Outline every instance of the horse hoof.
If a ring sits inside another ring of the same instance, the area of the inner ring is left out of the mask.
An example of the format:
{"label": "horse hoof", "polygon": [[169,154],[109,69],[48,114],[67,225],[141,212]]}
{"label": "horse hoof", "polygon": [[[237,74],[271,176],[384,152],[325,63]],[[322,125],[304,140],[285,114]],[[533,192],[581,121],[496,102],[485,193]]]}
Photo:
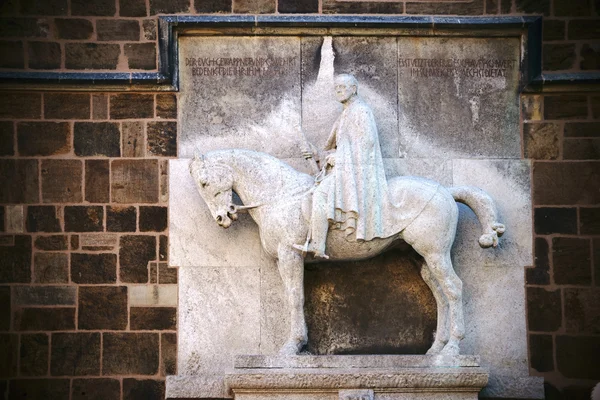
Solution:
{"label": "horse hoof", "polygon": [[426,353],[426,355],[436,355],[440,353],[444,347],[445,345],[445,343],[441,342],[434,342],[434,343],[431,347]]}
{"label": "horse hoof", "polygon": [[455,356],[458,355],[460,350],[458,345],[450,343],[447,343],[441,351],[440,354],[445,355]]}
{"label": "horse hoof", "polygon": [[287,356],[296,355],[299,353],[299,349],[297,345],[294,343],[287,343],[283,345],[279,351],[279,355],[283,356]]}

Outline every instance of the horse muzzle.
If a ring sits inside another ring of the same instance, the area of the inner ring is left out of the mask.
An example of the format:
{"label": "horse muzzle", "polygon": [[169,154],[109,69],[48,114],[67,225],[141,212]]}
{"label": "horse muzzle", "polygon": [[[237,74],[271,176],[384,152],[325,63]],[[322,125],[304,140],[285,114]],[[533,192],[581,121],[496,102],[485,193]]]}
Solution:
{"label": "horse muzzle", "polygon": [[231,225],[232,221],[232,219],[226,214],[228,213],[219,213],[215,218],[216,221],[218,225],[226,229],[227,228]]}

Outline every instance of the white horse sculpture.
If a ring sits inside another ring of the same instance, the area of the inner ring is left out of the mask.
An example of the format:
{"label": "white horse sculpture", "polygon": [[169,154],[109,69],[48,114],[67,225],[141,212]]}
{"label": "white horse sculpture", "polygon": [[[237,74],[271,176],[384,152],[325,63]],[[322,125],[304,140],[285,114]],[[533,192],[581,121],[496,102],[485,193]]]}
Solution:
{"label": "white horse sculpture", "polygon": [[[295,170],[278,159],[266,154],[247,150],[232,149],[212,152],[200,157],[195,156],[190,165],[190,172],[213,217],[220,226],[228,228],[241,210],[247,210],[258,225],[262,245],[267,253],[276,260],[286,291],[291,317],[291,325],[288,339],[281,349],[280,354],[296,355],[307,342],[307,327],[305,322],[303,281],[305,256],[291,246],[305,242],[309,228],[311,194],[315,181],[313,177]],[[384,251],[395,240],[402,239],[424,258],[421,276],[432,291],[437,304],[437,328],[433,344],[426,354],[459,354],[459,342],[464,336],[462,293],[462,282],[453,269],[450,252],[455,236],[458,218],[457,200],[473,209],[484,229],[484,233],[479,240],[481,247],[495,247],[505,227],[497,222],[495,204],[485,192],[473,187],[457,187],[447,188],[427,179],[411,177],[396,177],[388,181],[389,197],[392,202],[411,196],[408,206],[415,208],[414,219],[404,228],[391,237],[366,241],[348,241],[343,231],[330,228],[327,239],[327,253],[331,260],[353,260],[370,258]],[[237,205],[232,202],[232,190],[237,193],[245,206]],[[307,258],[307,262],[322,261]]]}

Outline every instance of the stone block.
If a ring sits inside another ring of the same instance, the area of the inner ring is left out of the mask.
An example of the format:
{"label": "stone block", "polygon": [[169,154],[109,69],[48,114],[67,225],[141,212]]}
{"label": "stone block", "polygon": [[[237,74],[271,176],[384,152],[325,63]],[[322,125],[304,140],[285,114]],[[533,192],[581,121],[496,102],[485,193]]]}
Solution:
{"label": "stone block", "polygon": [[600,19],[581,19],[573,23],[569,24],[568,37],[569,40],[587,40],[600,39]]}
{"label": "stone block", "polygon": [[0,98],[0,118],[36,119],[41,119],[41,99],[42,95],[39,93],[5,93]]}
{"label": "stone block", "polygon": [[556,123],[541,123],[531,124],[525,123],[523,127],[524,131],[525,151],[525,158],[552,160],[559,158],[559,140],[561,136],[561,126]]}
{"label": "stone block", "polygon": [[7,205],[5,208],[6,212],[5,214],[6,224],[4,230],[5,232],[14,233],[24,233],[24,214],[23,205],[14,205],[16,206]]}
{"label": "stone block", "polygon": [[177,122],[149,122],[147,128],[147,151],[149,155],[164,156],[169,156],[173,157],[177,155]]}
{"label": "stone block", "polygon": [[109,191],[110,193],[110,181],[109,160],[85,160],[85,200],[91,203],[106,203],[110,201]]}
{"label": "stone block", "polygon": [[120,400],[121,396],[121,385],[118,379],[100,378],[94,378],[90,379],[73,379],[72,383],[71,400]]}
{"label": "stone block", "polygon": [[57,38],[60,39],[85,40],[91,38],[94,30],[92,22],[88,19],[70,18],[63,19],[57,17],[54,21],[56,29]]}
{"label": "stone block", "polygon": [[517,12],[521,13],[530,14],[542,14],[546,16],[550,14],[550,0],[534,1],[536,0],[516,0],[516,6]]}
{"label": "stone block", "polygon": [[147,379],[141,380],[142,379],[125,378],[123,381],[123,400],[161,400],[165,398],[165,382],[162,380]]}
{"label": "stone block", "polygon": [[33,279],[34,283],[68,283],[69,279],[69,275],[68,268],[69,264],[68,255],[63,253],[34,253],[34,266]]}
{"label": "stone block", "polygon": [[[48,20],[46,19],[15,17],[2,17],[0,20],[0,37],[25,38],[39,38],[48,37],[49,31],[49,27]],[[9,2],[5,2],[2,6],[7,6]]]}
{"label": "stone block", "polygon": [[600,193],[594,186],[588,183],[600,181],[600,162],[588,161],[590,162],[551,162],[535,163],[533,170],[533,196],[535,205],[594,205],[600,203]]}
{"label": "stone block", "polygon": [[243,14],[245,13],[250,14],[263,14],[274,13],[276,10],[276,5],[275,0],[248,0],[244,1],[240,0],[233,0],[233,12]]}
{"label": "stone block", "polygon": [[159,333],[103,333],[103,353],[102,358],[103,374],[108,375],[154,375],[158,372],[159,362]]}
{"label": "stone block", "polygon": [[64,210],[65,228],[65,232],[94,232],[103,230],[103,216],[104,212],[102,206],[65,206]]}
{"label": "stone block", "polygon": [[116,11],[115,0],[95,0],[94,2],[90,2],[85,0],[71,0],[71,15],[78,16],[114,16]]}
{"label": "stone block", "polygon": [[563,143],[563,158],[566,160],[600,160],[600,141],[599,137],[594,139],[565,139]]}
{"label": "stone block", "polygon": [[13,304],[17,306],[41,306],[60,305],[65,306],[72,305],[76,305],[76,300],[77,292],[76,287],[72,286],[18,286],[13,289]]}
{"label": "stone block", "polygon": [[169,164],[169,160],[159,160],[159,181],[160,189],[159,198],[161,202],[169,202],[169,189],[168,191],[169,183],[169,170],[168,166]]}
{"label": "stone block", "polygon": [[127,286],[84,286],[79,288],[79,298],[78,329],[89,330],[105,329],[116,330],[123,330],[127,327],[128,321],[127,298]]}
{"label": "stone block", "polygon": [[117,259],[117,255],[108,253],[93,254],[79,253],[71,253],[71,280],[76,283],[81,284],[91,284],[116,283]]}
{"label": "stone block", "polygon": [[538,372],[552,372],[554,369],[554,361],[553,340],[552,335],[538,334],[529,334],[529,345],[531,357],[531,367]]}
{"label": "stone block", "polygon": [[162,376],[173,375],[176,373],[177,351],[177,334],[173,333],[161,333],[161,356],[160,373]]}
{"label": "stone block", "polygon": [[543,97],[539,95],[522,95],[521,98],[521,113],[524,120],[533,121],[540,121],[542,118],[542,109]]}
{"label": "stone block", "polygon": [[5,203],[16,203],[20,204],[27,203],[35,203],[39,202],[39,191],[38,168],[38,164],[37,160],[27,159],[20,160],[10,159],[0,159],[0,181],[2,181],[4,190],[0,191],[0,202]]}
{"label": "stone block", "polygon": [[14,155],[14,125],[12,121],[0,121],[0,156],[9,156]]}
{"label": "stone block", "polygon": [[190,4],[190,0],[150,0],[149,4],[150,6],[150,15],[161,14],[184,13],[189,11]]}
{"label": "stone block", "polygon": [[583,207],[579,209],[579,221],[581,235],[582,234],[600,235],[600,208],[585,208]]}
{"label": "stone block", "polygon": [[70,379],[15,379],[10,381],[10,387],[8,395],[8,398],[13,399],[65,399],[69,398],[70,384]]}
{"label": "stone block", "polygon": [[0,68],[23,69],[24,67],[24,53],[23,46],[22,42],[12,41],[0,41],[0,54],[4,54],[1,60],[0,58]]}
{"label": "stone block", "polygon": [[107,227],[107,231],[114,232],[136,232],[136,216],[137,212],[135,207],[131,206],[129,207],[107,206],[107,217],[106,221]]}
{"label": "stone block", "polygon": [[152,19],[146,19],[142,21],[143,36],[145,40],[148,40],[152,41],[156,40],[157,36],[156,20]]}
{"label": "stone block", "polygon": [[104,122],[75,122],[74,127],[74,146],[75,154],[79,156],[99,156],[118,157],[121,155],[120,150],[120,144],[121,140],[119,127],[118,123]]}
{"label": "stone block", "polygon": [[164,231],[167,227],[167,207],[151,206],[140,206],[139,210],[140,214],[139,223],[139,228],[141,232],[160,232]]}
{"label": "stone block", "polygon": [[69,376],[100,375],[101,334],[97,332],[91,333],[81,333],[56,333],[52,334],[51,362],[50,369],[51,376]]}
{"label": "stone block", "polygon": [[381,2],[340,2],[332,0],[323,0],[322,5],[323,13],[329,14],[334,13],[361,14],[366,13],[366,14],[373,13],[377,14],[402,13],[404,9],[401,4],[397,3]]}
{"label": "stone block", "polygon": [[18,356],[18,335],[14,334],[8,334],[2,333],[0,336],[0,376],[5,377],[12,377],[17,376]]}
{"label": "stone block", "polygon": [[82,162],[79,160],[42,160],[41,165],[42,191],[42,199],[44,203],[71,203],[82,202]]}
{"label": "stone block", "polygon": [[546,239],[542,237],[536,237],[535,240],[534,268],[526,268],[526,284],[542,285],[546,285],[550,283],[549,266],[549,247]]}
{"label": "stone block", "polygon": [[178,281],[178,269],[174,267],[168,267],[168,263],[158,263],[158,283],[163,284],[176,284]]}
{"label": "stone block", "polygon": [[558,284],[571,284],[590,285],[592,282],[590,243],[589,239],[562,237],[554,237],[552,240],[552,254],[554,281]]}
{"label": "stone block", "polygon": [[65,154],[71,152],[71,134],[68,122],[17,122],[17,145],[19,154],[23,156],[47,156],[59,154]]}
{"label": "stone block", "polygon": [[555,0],[553,3],[554,7],[553,8],[555,16],[587,16],[591,15],[591,2],[584,0],[575,0],[571,1],[567,0]]}
{"label": "stone block", "polygon": [[158,266],[156,262],[152,262],[150,263],[149,264],[149,283],[155,284],[158,283]]}
{"label": "stone block", "polygon": [[[106,69],[113,70],[117,68],[118,61],[120,53],[120,46],[116,44],[90,43],[65,43],[65,65],[66,69]],[[93,2],[94,5],[99,2]]]}
{"label": "stone block", "polygon": [[600,122],[565,122],[564,136],[567,138],[574,137],[600,137]]}
{"label": "stone block", "polygon": [[148,283],[148,263],[156,259],[156,237],[145,235],[125,235],[120,237],[119,246],[119,263],[120,267],[119,271],[120,281],[131,283]]}
{"label": "stone block", "polygon": [[61,59],[62,53],[60,44],[56,42],[32,42],[28,42],[28,66],[32,69],[39,69],[48,70],[59,69],[61,66]]}
{"label": "stone block", "polygon": [[576,52],[576,44],[543,44],[543,54],[542,69],[545,71],[549,71],[568,70],[573,68],[577,57]]}
{"label": "stone block", "polygon": [[138,21],[133,19],[100,19],[96,21],[96,32],[98,41],[139,41],[140,37],[140,25]]}
{"label": "stone block", "polygon": [[[419,14],[460,15],[478,15],[483,14],[483,2],[457,3],[451,2],[453,3],[411,3],[406,5],[406,14]],[[331,0],[324,0],[329,1]]]}
{"label": "stone block", "polygon": [[14,316],[14,329],[20,331],[54,331],[75,330],[75,307],[64,307],[50,308],[46,307],[44,308],[25,308],[17,309]]}
{"label": "stone block", "polygon": [[145,148],[145,139],[143,122],[134,121],[130,122],[122,122],[122,141],[123,157],[143,157]]}
{"label": "stone block", "polygon": [[564,40],[566,35],[566,25],[565,21],[561,20],[552,20],[544,19],[543,24],[543,41],[546,42],[551,41]]}
{"label": "stone block", "polygon": [[176,308],[170,307],[130,307],[130,330],[176,330]]}
{"label": "stone block", "polygon": [[557,368],[565,377],[570,378],[587,379],[596,380],[600,379],[600,366],[597,362],[597,355],[600,350],[600,337],[596,336],[575,336],[557,335],[556,340],[556,352]]}
{"label": "stone block", "polygon": [[577,210],[574,208],[555,208],[545,207],[543,208],[536,208],[534,211],[534,219],[535,233],[540,234],[551,234],[555,233],[570,234],[577,234]]}
{"label": "stone block", "polygon": [[14,244],[11,246],[0,246],[0,258],[2,261],[2,268],[0,268],[0,283],[30,283],[31,279],[31,259],[32,245],[31,236],[25,235],[14,235]]}
{"label": "stone block", "polygon": [[544,119],[548,120],[553,119],[586,119],[588,114],[587,96],[583,95],[553,95],[544,97]]}
{"label": "stone block", "polygon": [[131,307],[138,306],[177,306],[177,285],[166,285],[162,284],[160,285],[129,285],[129,302]]}
{"label": "stone block", "polygon": [[120,3],[119,14],[120,16],[131,17],[145,17],[147,14],[146,4],[145,0],[131,0],[126,2]]}
{"label": "stone block", "polygon": [[278,12],[283,13],[317,13],[319,8],[319,4],[318,0],[303,0],[299,1],[285,0],[278,0]]}
{"label": "stone block", "polygon": [[[159,238],[159,261],[168,261],[168,236],[164,235],[160,235]],[[165,265],[167,265],[166,262]]]}
{"label": "stone block", "polygon": [[156,95],[156,115],[158,118],[173,119],[177,119],[177,95],[170,93],[162,93]]}
{"label": "stone block", "polygon": [[158,160],[146,159],[144,160],[114,160],[111,164],[111,177],[112,201],[118,203],[156,203],[158,200],[158,191],[159,187],[158,176]]}
{"label": "stone block", "polygon": [[62,15],[67,15],[68,8],[67,4],[67,0],[49,0],[41,2],[33,0],[22,0],[20,3],[20,9],[22,14],[27,15],[47,15],[51,16]]}
{"label": "stone block", "polygon": [[596,289],[586,289],[564,288],[565,310],[565,325],[567,333],[578,334],[596,334],[600,333],[600,290]]}
{"label": "stone block", "polygon": [[48,371],[49,341],[48,334],[25,334],[21,335],[20,344],[20,376],[43,376],[47,375]]}
{"label": "stone block", "polygon": [[528,311],[527,315],[528,321],[528,326],[530,331],[535,331],[552,332],[557,330],[562,326],[561,305],[561,295],[559,290],[550,291],[543,288],[531,287],[527,287],[527,297]]}
{"label": "stone block", "polygon": [[60,221],[58,220],[55,206],[27,206],[27,217],[26,226],[28,232],[58,232],[62,231]]}
{"label": "stone block", "polygon": [[[0,308],[0,331],[9,331],[11,323],[11,308],[7,306]],[[0,286],[0,303],[7,305],[11,304],[11,286]]]}
{"label": "stone block", "polygon": [[49,236],[38,236],[35,241],[35,248],[39,250],[52,251],[68,250],[67,239],[67,235],[51,235]]}
{"label": "stone block", "polygon": [[232,12],[232,2],[228,0],[194,0],[195,10],[200,13],[216,13],[220,12],[224,13],[228,13]]}
{"label": "stone block", "polygon": [[591,45],[585,44],[581,47],[579,59],[580,61],[579,68],[584,71],[589,70],[596,70],[600,69],[600,49],[595,45]]}
{"label": "stone block", "polygon": [[129,69],[154,70],[157,64],[156,57],[156,44],[152,42],[153,43],[129,43],[124,45],[124,52],[128,62]]}
{"label": "stone block", "polygon": [[[188,169],[189,159],[169,160],[169,237],[169,265],[181,267],[198,266],[240,266],[261,265],[263,261],[261,254],[261,248],[257,225],[247,214],[241,214],[238,221],[226,230],[218,226],[210,214],[208,208],[199,195]],[[203,244],[208,242],[217,243],[235,243],[235,246],[228,246],[215,252]]]}
{"label": "stone block", "polygon": [[108,96],[105,94],[92,94],[92,119],[97,120],[104,119],[108,119]]}
{"label": "stone block", "polygon": [[123,93],[110,96],[110,118],[115,119],[151,118],[154,116],[154,95],[148,94],[141,94]]}
{"label": "stone block", "polygon": [[84,234],[80,235],[80,245],[83,250],[97,251],[108,250],[112,250],[116,247],[118,238],[116,234],[108,233],[102,234]]}

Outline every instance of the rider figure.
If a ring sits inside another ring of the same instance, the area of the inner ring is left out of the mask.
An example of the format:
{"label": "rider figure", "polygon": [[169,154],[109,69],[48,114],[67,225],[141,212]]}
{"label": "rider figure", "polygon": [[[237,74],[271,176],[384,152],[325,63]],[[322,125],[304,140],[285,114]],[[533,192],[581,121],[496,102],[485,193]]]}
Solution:
{"label": "rider figure", "polygon": [[304,252],[312,252],[316,257],[329,258],[325,253],[327,233],[331,223],[333,229],[343,229],[348,240],[355,240],[351,235],[355,232],[355,239],[367,241],[377,237],[383,237],[383,226],[388,197],[387,185],[376,125],[371,108],[358,97],[358,82],[352,75],[342,74],[335,78],[335,95],[343,106],[343,111],[335,123],[326,144],[325,150],[336,150],[326,156],[325,168],[330,170],[326,177],[318,184],[313,194],[310,237],[304,245],[294,245],[295,248]]}

